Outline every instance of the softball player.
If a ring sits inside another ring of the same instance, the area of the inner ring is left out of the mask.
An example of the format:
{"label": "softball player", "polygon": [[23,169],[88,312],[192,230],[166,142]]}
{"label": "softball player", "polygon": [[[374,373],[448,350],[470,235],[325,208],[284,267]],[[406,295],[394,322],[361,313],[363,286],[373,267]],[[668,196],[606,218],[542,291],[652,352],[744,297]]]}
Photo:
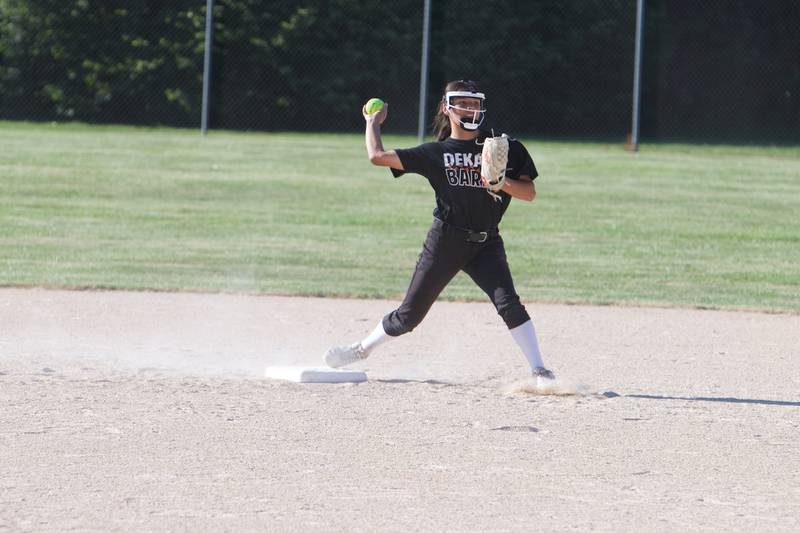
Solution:
{"label": "softball player", "polygon": [[486,112],[485,97],[474,81],[459,80],[448,83],[435,120],[436,141],[408,149],[383,150],[379,127],[387,117],[388,104],[375,114],[363,113],[366,123],[366,147],[371,164],[389,167],[395,178],[407,173],[417,173],[427,178],[435,192],[436,204],[433,221],[404,299],[399,307],[385,316],[370,335],[353,345],[330,348],[324,356],[325,363],[332,367],[340,367],[365,358],[380,344],[411,331],[421,322],[443,289],[461,269],[489,296],[530,365],[533,375],[540,379],[554,379],[553,373],[545,367],[540,352],[533,323],[515,291],[498,225],[512,197],[532,202],[535,196],[534,180],[538,174],[531,156],[520,142],[511,139],[505,183],[497,194],[491,194],[480,173],[482,142],[488,134],[480,129]]}

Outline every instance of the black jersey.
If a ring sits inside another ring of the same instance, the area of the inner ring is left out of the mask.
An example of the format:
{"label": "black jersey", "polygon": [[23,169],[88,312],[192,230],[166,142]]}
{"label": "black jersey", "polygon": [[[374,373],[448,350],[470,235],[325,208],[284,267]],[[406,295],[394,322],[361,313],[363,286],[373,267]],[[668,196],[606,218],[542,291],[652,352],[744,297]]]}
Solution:
{"label": "black jersey", "polygon": [[[498,192],[499,200],[494,199],[483,186],[480,178],[481,156],[483,139],[488,135],[482,131],[477,138],[468,140],[447,139],[443,141],[426,143],[413,148],[396,150],[405,170],[390,169],[396,178],[407,172],[419,174],[427,178],[436,193],[436,207],[433,212],[436,218],[453,225],[478,231],[490,230],[497,227],[510,202],[511,196],[503,191]],[[510,138],[506,179],[517,179],[524,174],[534,180],[538,174],[531,156],[519,141]]]}

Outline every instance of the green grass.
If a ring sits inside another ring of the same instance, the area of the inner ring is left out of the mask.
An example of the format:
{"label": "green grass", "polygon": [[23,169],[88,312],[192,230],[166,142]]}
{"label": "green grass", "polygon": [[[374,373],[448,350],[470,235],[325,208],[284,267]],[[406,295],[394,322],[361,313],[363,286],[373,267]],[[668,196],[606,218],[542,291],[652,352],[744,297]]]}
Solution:
{"label": "green grass", "polygon": [[[431,218],[434,197],[425,179],[411,174],[398,180],[367,162],[361,136],[212,132],[206,139],[189,130],[35,124],[0,122],[0,285],[244,291],[286,294],[397,297],[404,292]],[[667,145],[644,145],[638,154],[624,152],[620,145],[525,140],[540,170],[535,202],[513,201],[501,227],[518,290],[525,300],[800,310],[800,148]],[[443,293],[445,298],[483,299],[484,295],[460,274]],[[387,148],[415,145],[412,137],[385,137]]]}

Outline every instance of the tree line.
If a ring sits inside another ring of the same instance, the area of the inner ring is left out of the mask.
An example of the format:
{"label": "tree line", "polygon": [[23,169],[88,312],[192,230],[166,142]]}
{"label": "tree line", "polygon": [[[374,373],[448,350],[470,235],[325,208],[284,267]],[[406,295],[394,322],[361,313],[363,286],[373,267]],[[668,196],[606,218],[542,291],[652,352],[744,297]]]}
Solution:
{"label": "tree line", "polygon": [[[216,0],[214,15],[213,68],[210,123],[212,128],[300,131],[349,131],[361,128],[360,106],[368,97],[379,96],[390,102],[391,129],[398,132],[416,132],[422,32],[422,0],[315,0]],[[77,121],[197,127],[200,115],[206,2],[202,0],[131,0],[123,3],[94,0],[0,0],[0,119]],[[511,0],[433,0],[427,116],[431,117],[441,88],[448,79],[471,78],[480,81],[487,94],[491,120],[516,134],[591,138],[622,137],[630,128],[636,0],[601,0],[516,2]],[[800,119],[800,2],[775,0],[765,4],[738,0],[695,2],[687,0],[647,0],[642,105],[643,137],[797,142]]]}

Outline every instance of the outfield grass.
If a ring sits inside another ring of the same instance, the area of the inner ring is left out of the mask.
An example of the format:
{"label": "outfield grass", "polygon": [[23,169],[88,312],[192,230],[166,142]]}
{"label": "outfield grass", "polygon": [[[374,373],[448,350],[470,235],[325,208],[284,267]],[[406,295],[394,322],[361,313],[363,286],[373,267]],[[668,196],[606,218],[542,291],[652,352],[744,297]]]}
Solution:
{"label": "outfield grass", "polygon": [[[361,136],[213,132],[206,138],[190,130],[0,123],[0,285],[253,291],[282,294],[396,297],[403,294],[431,218],[434,197],[425,179],[412,174],[394,181],[387,170],[368,165]],[[644,145],[638,154],[624,152],[620,145],[525,140],[540,171],[534,203],[514,201],[501,225],[518,291],[527,300],[800,310],[800,148],[666,145]],[[468,278],[459,275],[444,293],[445,298],[484,299]],[[385,137],[387,148],[415,145],[412,137]]]}

